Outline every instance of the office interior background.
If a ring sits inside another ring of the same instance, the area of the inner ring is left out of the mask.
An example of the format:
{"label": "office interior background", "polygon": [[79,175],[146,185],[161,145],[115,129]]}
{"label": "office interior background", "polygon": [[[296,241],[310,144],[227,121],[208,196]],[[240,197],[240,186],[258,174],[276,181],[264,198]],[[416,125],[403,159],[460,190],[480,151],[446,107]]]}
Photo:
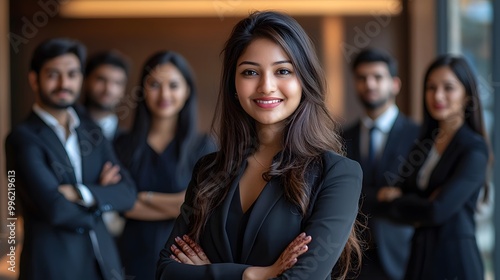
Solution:
{"label": "office interior background", "polygon": [[[147,57],[155,51],[166,49],[177,51],[187,58],[197,76],[200,130],[205,132],[209,130],[217,98],[221,62],[220,51],[234,24],[251,11],[270,9],[287,12],[296,18],[313,40],[327,76],[329,85],[328,106],[342,124],[348,124],[356,119],[361,112],[354,91],[350,64],[355,55],[366,46],[385,49],[397,59],[403,88],[397,99],[398,108],[418,122],[421,122],[423,77],[426,66],[439,54],[451,52],[465,55],[477,71],[486,123],[496,160],[490,173],[492,189],[500,184],[500,100],[497,96],[500,92],[500,0],[271,0],[155,0],[151,1],[113,0],[102,1],[78,0],[0,0],[0,138],[2,142],[0,165],[0,255],[0,279],[15,279],[6,268],[9,230],[7,226],[7,179],[3,143],[10,129],[26,117],[34,101],[34,97],[29,87],[27,77],[31,53],[38,44],[47,38],[64,36],[77,39],[87,46],[88,54],[113,48],[125,53],[133,63],[126,96],[119,108],[119,117],[124,126],[130,126],[134,111],[133,93],[139,81],[139,70]],[[492,206],[499,205],[499,196],[492,196],[491,202],[478,210],[478,224],[477,239],[484,256],[488,279],[494,279],[495,272],[500,276],[500,257],[494,241],[500,234],[500,211]],[[20,239],[22,235],[19,223],[15,238]]]}

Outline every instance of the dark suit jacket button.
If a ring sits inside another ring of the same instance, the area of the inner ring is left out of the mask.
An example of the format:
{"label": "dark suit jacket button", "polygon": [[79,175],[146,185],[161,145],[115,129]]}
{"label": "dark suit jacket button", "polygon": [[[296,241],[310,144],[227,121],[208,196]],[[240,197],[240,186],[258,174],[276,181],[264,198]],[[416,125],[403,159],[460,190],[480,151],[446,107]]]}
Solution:
{"label": "dark suit jacket button", "polygon": [[102,209],[104,210],[102,211],[108,211],[112,210],[112,206],[109,204],[105,204]]}
{"label": "dark suit jacket button", "polygon": [[98,217],[101,216],[102,212],[100,210],[96,210],[94,213],[94,216]]}
{"label": "dark suit jacket button", "polygon": [[76,229],[76,232],[80,234],[83,234],[85,232],[84,228],[80,227]]}

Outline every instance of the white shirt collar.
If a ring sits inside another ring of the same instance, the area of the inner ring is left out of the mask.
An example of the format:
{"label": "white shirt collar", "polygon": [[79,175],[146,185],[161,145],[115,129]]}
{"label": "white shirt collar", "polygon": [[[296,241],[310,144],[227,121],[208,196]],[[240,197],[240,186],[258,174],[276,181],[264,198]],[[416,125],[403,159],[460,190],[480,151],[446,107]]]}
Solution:
{"label": "white shirt collar", "polygon": [[[35,103],[32,108],[35,113],[36,114],[50,127],[55,127],[60,126],[60,125],[56,118],[49,113],[45,110]],[[76,128],[80,125],[80,120],[77,114],[73,108],[69,107],[65,110],[67,110],[69,117],[68,122],[69,120],[69,128],[70,130],[74,130]]]}
{"label": "white shirt collar", "polygon": [[111,114],[99,120],[95,121],[101,129],[105,137],[109,140],[113,140],[114,137],[118,126],[118,118],[115,114]]}
{"label": "white shirt collar", "polygon": [[397,106],[393,104],[393,105],[388,108],[384,113],[380,115],[377,119],[373,120],[369,117],[365,115],[365,116],[361,118],[361,121],[365,128],[369,129],[375,125],[379,130],[385,133],[389,133],[399,113],[399,110]]}

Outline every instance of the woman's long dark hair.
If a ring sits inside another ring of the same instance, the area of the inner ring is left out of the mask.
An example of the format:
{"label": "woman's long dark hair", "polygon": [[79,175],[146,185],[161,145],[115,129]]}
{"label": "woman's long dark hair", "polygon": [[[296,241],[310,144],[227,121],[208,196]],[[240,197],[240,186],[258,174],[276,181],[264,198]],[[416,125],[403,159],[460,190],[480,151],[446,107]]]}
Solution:
{"label": "woman's long dark hair", "polygon": [[[467,100],[464,113],[464,122],[469,127],[484,138],[489,148],[489,140],[485,128],[482,112],[482,108],[479,93],[479,89],[476,78],[472,69],[463,57],[449,54],[445,54],[438,57],[428,68],[424,77],[423,101],[424,111],[424,118],[422,128],[421,143],[428,142],[423,140],[430,139],[434,141],[439,129],[438,121],[431,116],[425,100],[425,93],[429,77],[432,73],[435,70],[442,67],[448,67],[454,74],[463,86],[465,89]],[[486,200],[489,192],[488,184],[486,183],[484,195],[484,200]],[[490,164],[493,158],[492,156],[491,149],[489,149],[490,155]]]}
{"label": "woman's long dark hair", "polygon": [[[160,51],[151,56],[146,62],[142,70],[139,82],[140,86],[136,89],[137,108],[131,133],[129,146],[121,157],[125,166],[130,167],[138,162],[147,144],[147,139],[151,124],[152,115],[146,104],[144,94],[144,87],[146,78],[157,66],[167,64],[172,64],[180,71],[190,89],[189,96],[184,106],[179,112],[178,121],[174,138],[177,144],[176,149],[180,167],[177,172],[177,179],[184,178],[189,178],[193,167],[189,165],[189,157],[190,149],[197,136],[197,116],[196,87],[193,73],[187,61],[178,53],[171,51]],[[188,181],[184,179],[180,183],[187,185]]]}
{"label": "woman's long dark hair", "polygon": [[[283,134],[282,151],[275,157],[270,170],[264,174],[264,179],[268,181],[273,175],[281,178],[286,198],[297,206],[304,216],[308,208],[312,185],[308,186],[305,178],[307,170],[321,164],[321,156],[326,151],[334,151],[343,154],[341,138],[337,132],[337,124],[330,115],[325,105],[326,81],[311,41],[303,29],[292,17],[276,12],[256,12],[239,22],[234,28],[223,50],[223,64],[218,101],[212,128],[214,133],[218,138],[221,150],[216,154],[214,161],[201,167],[197,177],[198,184],[194,201],[194,211],[190,235],[198,240],[212,211],[221,203],[227,194],[230,184],[248,156],[254,153],[259,147],[255,122],[243,109],[235,97],[235,78],[237,61],[249,44],[258,38],[265,38],[273,41],[283,49],[290,59],[302,86],[302,99],[296,111],[287,119]],[[353,230],[340,260],[345,264],[345,274],[349,267],[351,252],[361,253],[355,230]]]}

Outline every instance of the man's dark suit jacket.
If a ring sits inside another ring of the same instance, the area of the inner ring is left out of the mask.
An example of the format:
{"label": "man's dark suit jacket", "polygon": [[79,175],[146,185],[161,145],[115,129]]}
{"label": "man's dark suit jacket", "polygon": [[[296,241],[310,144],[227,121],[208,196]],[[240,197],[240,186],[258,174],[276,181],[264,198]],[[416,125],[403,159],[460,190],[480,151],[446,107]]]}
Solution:
{"label": "man's dark suit jacket", "polygon": [[[416,124],[401,113],[399,113],[390,131],[381,157],[377,159],[374,165],[374,169],[371,173],[364,170],[363,187],[362,191],[361,210],[363,214],[368,216],[368,233],[366,237],[370,243],[375,242],[375,249],[382,265],[387,275],[382,277],[388,277],[391,275],[403,275],[405,268],[405,261],[409,257],[410,243],[412,232],[410,227],[393,224],[386,220],[381,220],[378,212],[380,207],[376,197],[379,189],[385,186],[393,186],[400,181],[400,173],[399,169],[407,157],[419,134],[419,128]],[[362,163],[360,152],[360,130],[361,122],[357,122],[356,124],[345,130],[343,135],[346,143],[347,157]],[[363,267],[360,272],[360,277],[368,277],[365,279],[379,279],[372,275],[364,275]],[[367,264],[372,260],[364,258],[363,262]]]}
{"label": "man's dark suit jacket", "polygon": [[195,266],[178,263],[170,258],[170,247],[174,242],[174,238],[188,233],[190,217],[193,209],[193,189],[196,184],[198,165],[213,161],[214,153],[201,159],[195,168],[193,178],[188,188],[185,201],[171,235],[161,253],[156,278],[173,280],[180,279],[241,279],[245,269],[250,266],[268,266],[273,264],[291,241],[293,241],[302,231],[313,237],[306,253],[298,258],[298,262],[290,269],[276,279],[329,279],[332,268],[338,259],[345,245],[358,211],[358,204],[361,188],[362,173],[359,164],[331,152],[323,154],[322,166],[309,172],[309,177],[313,190],[310,207],[306,216],[302,216],[296,207],[285,198],[280,178],[274,177],[269,181],[256,201],[250,215],[244,236],[241,260],[242,264],[235,264],[226,230],[226,223],[233,195],[247,164],[241,167],[226,196],[219,207],[215,209],[208,222],[200,240],[201,245],[212,264],[201,266]]}
{"label": "man's dark suit jacket", "polygon": [[409,176],[402,182],[402,187],[405,194],[401,197],[386,205],[385,213],[396,221],[416,226],[415,234],[413,238],[412,251],[405,279],[426,280],[456,279],[471,280],[484,279],[483,265],[475,237],[475,224],[474,215],[480,190],[485,185],[488,160],[488,148],[483,138],[467,126],[463,125],[454,136],[432,172],[426,190],[420,190],[417,186],[417,176],[430,149],[426,142],[415,146],[408,161],[405,165],[405,170],[409,172]]}
{"label": "man's dark suit jacket", "polygon": [[[99,185],[100,174],[105,162],[110,161],[115,164],[118,162],[112,148],[95,125],[86,121],[82,117],[80,126],[76,128],[82,156],[82,182],[90,191],[95,199],[96,205],[90,209],[69,201],[58,191],[58,186],[64,184],[76,184],[76,179],[72,165],[63,146],[53,130],[42,121],[33,111],[28,119],[13,129],[6,141],[7,169],[16,171],[16,186],[23,209],[24,227],[24,241],[20,264],[20,279],[83,279],[122,279],[122,268],[113,239],[106,229],[100,213],[111,210],[122,211],[130,209],[136,200],[135,188],[125,169],[120,169],[121,181],[117,184],[105,186]],[[89,235],[95,235],[98,241],[98,248],[94,248]]]}

